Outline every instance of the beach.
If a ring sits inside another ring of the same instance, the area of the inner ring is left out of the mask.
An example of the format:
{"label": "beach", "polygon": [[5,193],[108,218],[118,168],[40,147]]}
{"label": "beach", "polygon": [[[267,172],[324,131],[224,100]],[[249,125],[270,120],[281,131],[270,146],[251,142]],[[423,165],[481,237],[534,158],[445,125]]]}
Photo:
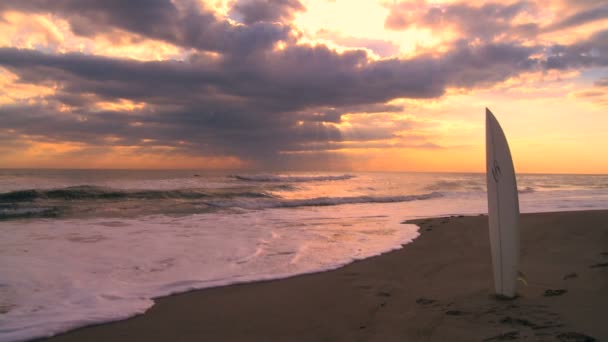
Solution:
{"label": "beach", "polygon": [[456,216],[410,221],[420,226],[421,236],[402,249],[352,263],[336,270],[276,280],[205,289],[156,299],[155,305],[144,314],[127,320],[82,328],[44,340],[49,342],[70,341],[408,341],[495,341],[515,339],[579,341],[608,340],[608,326],[604,323],[608,302],[608,211],[587,211],[523,214],[521,220],[522,243],[521,270],[527,279],[527,285],[519,284],[519,297],[513,300],[499,300],[492,295],[491,265],[486,216]]}

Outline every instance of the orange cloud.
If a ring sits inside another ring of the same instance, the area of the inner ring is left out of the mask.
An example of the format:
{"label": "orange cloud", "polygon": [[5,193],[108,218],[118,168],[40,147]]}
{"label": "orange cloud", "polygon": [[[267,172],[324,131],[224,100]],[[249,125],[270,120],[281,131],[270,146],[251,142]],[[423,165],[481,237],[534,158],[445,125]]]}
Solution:
{"label": "orange cloud", "polygon": [[26,101],[41,101],[46,96],[53,95],[56,90],[56,86],[42,85],[38,85],[27,83],[20,83],[17,75],[4,68],[0,67],[0,105],[8,105]]}
{"label": "orange cloud", "polygon": [[155,61],[171,59],[183,59],[190,53],[184,49],[162,41],[142,37],[138,35],[116,29],[109,32],[92,37],[77,36],[72,31],[67,21],[51,14],[37,14],[9,11],[0,14],[0,46],[34,49],[41,49],[58,53],[78,52],[110,57],[124,57],[144,61]]}

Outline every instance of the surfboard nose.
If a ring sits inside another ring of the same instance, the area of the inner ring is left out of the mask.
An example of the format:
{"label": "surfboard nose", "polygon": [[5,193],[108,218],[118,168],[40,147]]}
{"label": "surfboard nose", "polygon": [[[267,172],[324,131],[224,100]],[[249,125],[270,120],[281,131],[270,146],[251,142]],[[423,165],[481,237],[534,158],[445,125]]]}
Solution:
{"label": "surfboard nose", "polygon": [[488,107],[485,107],[486,117],[494,117],[493,113],[490,111]]}

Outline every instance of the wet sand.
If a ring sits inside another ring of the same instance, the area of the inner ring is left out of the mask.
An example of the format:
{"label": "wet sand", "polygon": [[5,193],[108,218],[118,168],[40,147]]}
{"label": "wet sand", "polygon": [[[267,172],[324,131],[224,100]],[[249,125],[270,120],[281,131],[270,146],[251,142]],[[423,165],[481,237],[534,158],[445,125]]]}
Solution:
{"label": "wet sand", "polygon": [[496,341],[517,339],[547,341],[608,341],[608,211],[522,214],[522,246],[521,271],[527,276],[528,286],[519,283],[520,297],[514,300],[499,300],[492,296],[491,265],[486,216],[427,219],[412,221],[420,226],[421,236],[403,249],[357,262],[337,270],[279,280],[214,288],[161,298],[147,313],[124,321],[82,328],[44,341],[69,341]]}

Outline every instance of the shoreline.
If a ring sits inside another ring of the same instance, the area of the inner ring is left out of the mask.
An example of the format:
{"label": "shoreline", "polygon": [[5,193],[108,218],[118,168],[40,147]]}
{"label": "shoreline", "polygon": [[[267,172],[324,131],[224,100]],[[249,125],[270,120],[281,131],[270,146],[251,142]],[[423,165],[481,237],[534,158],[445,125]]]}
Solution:
{"label": "shoreline", "polygon": [[396,340],[419,341],[463,341],[478,340],[497,341],[515,338],[531,338],[537,340],[574,340],[588,336],[600,340],[608,339],[608,329],[602,320],[608,303],[608,210],[521,214],[522,246],[521,270],[527,276],[528,286],[519,285],[520,298],[508,301],[498,301],[492,295],[492,274],[486,216],[456,216],[412,220],[404,222],[418,225],[420,236],[403,248],[351,263],[337,269],[280,279],[238,284],[192,291],[155,299],[155,305],[145,313],[125,320],[78,328],[40,341],[82,341],[133,340],[162,341],[166,340],[195,341],[203,339],[222,341],[391,341]]}

